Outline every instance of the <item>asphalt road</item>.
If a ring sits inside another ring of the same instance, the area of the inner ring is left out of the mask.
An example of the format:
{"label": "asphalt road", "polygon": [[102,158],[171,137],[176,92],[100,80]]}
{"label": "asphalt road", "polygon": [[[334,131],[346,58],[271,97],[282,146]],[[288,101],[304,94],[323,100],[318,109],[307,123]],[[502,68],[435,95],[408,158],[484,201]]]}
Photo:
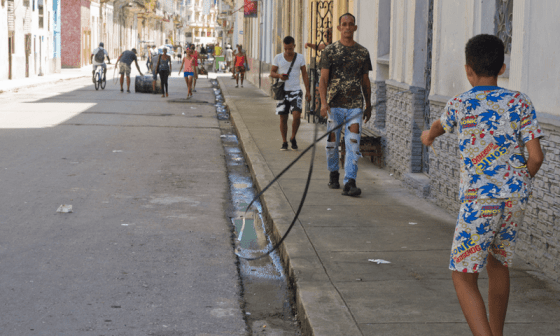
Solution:
{"label": "asphalt road", "polygon": [[[54,85],[0,94],[0,299],[0,335],[245,335],[246,327],[243,317],[238,271],[231,243],[231,224],[225,215],[228,201],[228,183],[219,127],[214,108],[209,104],[171,104],[159,95],[133,93],[121,93],[117,85],[108,82],[105,91],[96,91],[89,79],[77,79]],[[186,98],[186,84],[174,72],[169,99]],[[209,83],[204,79],[199,81],[195,98],[209,101],[213,99]],[[73,213],[56,213],[61,204],[72,205]]]}

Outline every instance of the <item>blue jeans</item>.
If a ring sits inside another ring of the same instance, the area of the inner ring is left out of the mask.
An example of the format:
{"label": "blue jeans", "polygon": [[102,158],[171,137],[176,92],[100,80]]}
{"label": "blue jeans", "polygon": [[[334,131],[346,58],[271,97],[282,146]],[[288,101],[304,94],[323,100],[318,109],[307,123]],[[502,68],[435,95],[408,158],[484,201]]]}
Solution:
{"label": "blue jeans", "polygon": [[[346,184],[350,178],[356,180],[358,168],[357,161],[361,154],[359,150],[360,142],[360,136],[362,124],[362,108],[351,109],[341,108],[331,108],[327,123],[327,130],[330,131],[340,124],[348,120],[352,120],[344,126],[345,151],[346,151],[344,168],[345,172],[343,183]],[[330,135],[327,141],[326,151],[328,170],[331,172],[339,170],[339,153],[338,149],[342,127],[334,132],[336,136],[335,142],[330,142]],[[358,123],[360,133],[354,133],[349,130],[350,126]]]}

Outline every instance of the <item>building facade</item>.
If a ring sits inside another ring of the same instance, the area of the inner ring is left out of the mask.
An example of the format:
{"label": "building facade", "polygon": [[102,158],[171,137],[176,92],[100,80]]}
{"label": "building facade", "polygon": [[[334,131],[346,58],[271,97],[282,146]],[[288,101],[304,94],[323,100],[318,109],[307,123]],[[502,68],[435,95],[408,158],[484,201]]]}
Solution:
{"label": "building facade", "polygon": [[187,34],[189,43],[193,43],[197,45],[204,44],[204,45],[211,44],[216,44],[218,41],[218,31],[221,29],[217,22],[218,10],[218,2],[215,0],[191,0],[187,2],[187,26],[185,31]]}
{"label": "building facade", "polygon": [[[547,136],[541,140],[545,154],[545,161],[533,184],[533,196],[529,202],[523,225],[519,230],[517,253],[526,261],[534,265],[556,281],[560,281],[560,173],[560,105],[555,84],[560,80],[560,65],[556,65],[554,56],[560,51],[558,45],[550,42],[548,37],[560,24],[554,14],[560,10],[560,3],[553,0],[471,0],[459,1],[437,0],[268,0],[261,0],[258,18],[244,18],[244,39],[250,61],[253,65],[247,78],[268,93],[270,86],[268,76],[271,58],[282,51],[282,38],[289,34],[296,39],[296,51],[301,52],[304,42],[318,43],[322,41],[328,28],[333,29],[333,41],[339,40],[340,35],[336,28],[339,16],[348,11],[356,16],[358,29],[354,38],[370,51],[373,69],[371,73],[373,114],[371,119],[365,126],[382,138],[386,168],[413,192],[456,214],[460,205],[458,198],[459,168],[459,154],[457,134],[447,134],[437,139],[434,145],[437,154],[421,145],[420,136],[441,115],[443,106],[452,97],[471,88],[464,71],[464,46],[470,37],[482,33],[499,35],[507,46],[506,60],[507,72],[499,78],[499,86],[527,93],[535,106],[540,123]],[[308,68],[314,68],[315,54],[307,50]]]}
{"label": "building facade", "polygon": [[0,80],[39,76],[58,71],[57,64],[54,55],[54,17],[56,1],[50,0],[2,0],[0,4],[0,42],[8,48],[2,48],[0,60],[4,65],[0,71]]}

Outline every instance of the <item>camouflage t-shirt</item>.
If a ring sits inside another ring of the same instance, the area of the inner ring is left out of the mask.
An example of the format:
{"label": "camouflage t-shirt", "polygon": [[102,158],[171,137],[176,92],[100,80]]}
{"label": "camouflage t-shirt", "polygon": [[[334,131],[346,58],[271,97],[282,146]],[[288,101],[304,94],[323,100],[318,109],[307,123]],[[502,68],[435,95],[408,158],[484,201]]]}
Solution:
{"label": "camouflage t-shirt", "polygon": [[523,153],[524,144],[531,140],[545,136],[539,126],[534,108],[528,97],[521,93],[494,86],[478,86],[453,98],[449,101],[440,119],[445,132],[452,133],[456,127],[459,132],[458,138],[461,157],[460,201],[465,202],[473,201],[477,199],[500,198],[520,198],[527,197],[530,189],[530,178]]}
{"label": "camouflage t-shirt", "polygon": [[363,108],[362,79],[364,74],[372,70],[372,66],[370,56],[368,50],[356,42],[354,46],[348,47],[338,41],[327,46],[322,53],[320,64],[320,69],[329,69],[329,81],[327,91],[327,102],[330,107],[349,108]]}

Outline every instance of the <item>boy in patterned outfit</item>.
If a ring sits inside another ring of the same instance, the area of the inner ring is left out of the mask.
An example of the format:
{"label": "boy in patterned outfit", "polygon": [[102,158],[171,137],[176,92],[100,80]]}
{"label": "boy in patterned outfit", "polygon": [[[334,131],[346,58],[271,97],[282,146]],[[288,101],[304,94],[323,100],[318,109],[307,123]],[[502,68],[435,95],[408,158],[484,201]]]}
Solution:
{"label": "boy in patterned outfit", "polygon": [[[422,132],[422,142],[427,146],[431,146],[435,138],[447,132],[451,133],[457,127],[461,162],[460,198],[462,202],[455,231],[451,252],[450,267],[455,288],[462,309],[473,335],[502,335],[509,296],[509,267],[512,262],[517,231],[523,218],[531,187],[532,179],[540,168],[544,158],[539,139],[544,135],[539,126],[534,108],[529,98],[523,93],[497,87],[497,77],[505,72],[503,43],[498,37],[491,35],[477,35],[469,40],[465,48],[466,60],[465,70],[472,89],[453,98],[448,103],[440,119],[433,123],[430,130]],[[489,279],[489,290],[488,297],[489,319],[477,283],[478,275],[486,265]],[[523,154],[524,146],[529,154],[526,160]]]}

